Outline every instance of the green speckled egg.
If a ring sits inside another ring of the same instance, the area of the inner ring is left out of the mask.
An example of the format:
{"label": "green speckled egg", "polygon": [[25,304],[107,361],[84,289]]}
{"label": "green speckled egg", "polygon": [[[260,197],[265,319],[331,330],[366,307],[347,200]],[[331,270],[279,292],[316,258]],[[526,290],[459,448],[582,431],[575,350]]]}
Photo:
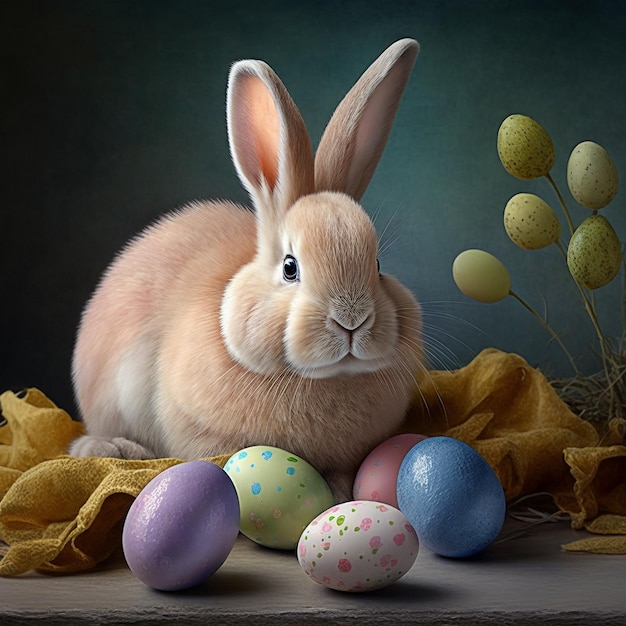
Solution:
{"label": "green speckled egg", "polygon": [[555,159],[555,151],[553,143],[549,135],[543,127],[529,116],[514,114],[506,118],[502,123],[498,131],[497,144],[498,153],[503,166],[511,175],[524,180],[530,180],[547,175],[553,167]]}
{"label": "green speckled egg", "polygon": [[255,542],[265,546],[280,549],[295,549],[303,530],[310,521],[333,504],[333,496],[327,483],[315,468],[299,456],[273,446],[252,446],[236,452],[227,462],[224,468],[235,485],[240,505],[240,531]]}
{"label": "green speckled egg", "polygon": [[621,244],[615,231],[607,219],[600,215],[592,215],[583,221],[573,234],[568,247],[567,261],[571,274],[579,284],[590,289],[596,289],[609,283],[619,271],[622,259]]}
{"label": "green speckled egg", "polygon": [[606,206],[616,195],[618,191],[618,172],[612,159],[605,149],[597,143],[590,141],[583,141],[573,149],[568,162],[567,171],[567,180],[570,191],[578,203],[591,210],[597,210]]}
{"label": "green speckled egg", "polygon": [[504,227],[511,240],[523,249],[534,250],[543,248],[553,243],[559,239],[561,230],[560,223],[553,209],[539,197],[530,193],[519,193],[511,198],[506,205],[504,212]]}

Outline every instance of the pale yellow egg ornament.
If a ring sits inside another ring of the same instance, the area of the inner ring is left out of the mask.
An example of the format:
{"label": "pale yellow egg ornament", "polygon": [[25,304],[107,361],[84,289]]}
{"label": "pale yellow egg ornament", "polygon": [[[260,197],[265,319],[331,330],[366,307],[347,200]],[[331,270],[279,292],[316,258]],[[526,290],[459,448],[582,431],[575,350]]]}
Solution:
{"label": "pale yellow egg ornament", "polygon": [[504,215],[504,227],[511,240],[523,249],[534,250],[543,248],[555,242],[559,239],[561,231],[560,223],[553,209],[541,198],[531,193],[519,193],[512,197],[505,206]]}
{"label": "pale yellow egg ornament", "polygon": [[554,164],[555,158],[555,150],[552,140],[547,132],[540,124],[530,117],[518,113],[505,118],[499,129],[497,139],[497,148],[500,159],[504,167],[511,175],[524,180],[529,180],[548,175]]}
{"label": "pale yellow egg ornament", "polygon": [[510,292],[511,282],[509,273],[505,266],[493,255],[485,251],[477,249],[468,249],[459,254],[454,261],[452,267],[453,279],[460,290],[469,297],[479,302],[486,303],[492,303],[504,299]]}
{"label": "pale yellow egg ornament", "polygon": [[611,157],[603,147],[592,141],[583,141],[574,148],[568,160],[567,173],[567,182],[572,195],[579,204],[591,210],[601,209],[611,202],[618,192],[619,179],[617,169]]}

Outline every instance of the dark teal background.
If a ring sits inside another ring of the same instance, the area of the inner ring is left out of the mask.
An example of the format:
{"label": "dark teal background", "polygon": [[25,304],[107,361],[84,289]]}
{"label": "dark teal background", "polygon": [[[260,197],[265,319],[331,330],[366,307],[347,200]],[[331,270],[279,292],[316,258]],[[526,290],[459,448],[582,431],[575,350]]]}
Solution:
{"label": "dark teal background", "polygon": [[[479,246],[496,254],[510,269],[515,290],[549,317],[588,373],[597,369],[591,328],[555,247],[532,253],[515,248],[503,231],[502,210],[509,197],[522,190],[537,193],[559,210],[546,181],[523,182],[510,177],[499,164],[495,140],[500,122],[511,113],[524,113],[537,119],[551,133],[558,154],[553,174],[565,193],[565,167],[570,150],[581,140],[591,139],[605,146],[621,170],[626,173],[626,2],[592,1],[368,1],[349,2],[141,0],[131,1],[4,1],[0,6],[1,173],[0,202],[0,389],[38,386],[61,405],[73,410],[69,368],[73,340],[81,309],[103,269],[128,238],[164,212],[195,198],[226,197],[246,201],[229,159],[224,120],[224,97],[228,66],[237,58],[262,57],[280,74],[302,112],[316,144],[336,104],[371,61],[394,40],[409,35],[421,41],[422,49],[382,160],[363,202],[383,235],[382,269],[403,279],[423,303],[432,366],[452,368],[467,362],[483,346],[518,352],[551,374],[570,374],[567,364],[538,323],[511,298],[494,305],[474,304],[457,291],[451,277],[451,262],[462,249]],[[623,331],[618,281],[596,293],[606,329],[616,335]],[[624,239],[626,234],[625,190],[604,212]],[[570,199],[570,208],[578,224],[588,213]]]}

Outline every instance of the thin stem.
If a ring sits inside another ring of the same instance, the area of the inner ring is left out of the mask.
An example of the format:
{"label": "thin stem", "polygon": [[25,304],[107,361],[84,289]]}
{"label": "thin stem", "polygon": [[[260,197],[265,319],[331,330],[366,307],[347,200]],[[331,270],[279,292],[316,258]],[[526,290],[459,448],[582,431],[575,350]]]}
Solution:
{"label": "thin stem", "polygon": [[[606,382],[606,387],[605,392],[609,394],[609,412],[611,416],[614,413],[616,404],[620,402],[619,393],[620,395],[619,381],[624,372],[615,380],[613,374],[619,370],[612,356],[612,351],[602,330],[600,324],[597,314],[593,292],[589,295],[588,291],[579,284],[570,273],[570,275],[576,286],[583,301],[587,313],[592,323],[598,339],[601,355],[602,365]],[[556,240],[555,244],[567,263],[567,254],[560,242]]]}
{"label": "thin stem", "polygon": [[[609,380],[608,361],[609,362],[606,344],[606,338],[600,327],[595,305],[595,301],[592,293],[591,298],[583,297],[588,313],[591,319],[598,337],[602,356],[603,363],[607,380]],[[581,293],[585,293],[581,286]]]}
{"label": "thin stem", "polygon": [[555,247],[556,246],[563,257],[563,258],[566,264],[567,262],[567,253],[561,243],[560,240],[556,240],[554,243]]}
{"label": "thin stem", "polygon": [[514,298],[537,319],[546,330],[559,345],[570,362],[573,369],[577,376],[582,376],[583,374],[579,370],[576,365],[573,357],[559,336],[544,318],[530,305],[512,290],[508,293]]}
{"label": "thin stem", "polygon": [[568,209],[566,205],[563,197],[549,171],[545,176],[553,188],[556,194],[560,204],[562,208],[566,218],[570,232],[570,234],[574,234],[574,226]]}
{"label": "thin stem", "polygon": [[[570,275],[576,286],[583,301],[587,313],[591,321],[599,341],[599,343],[602,359],[603,368],[608,381],[609,376],[608,365],[608,357],[606,345],[606,339],[601,329],[594,302],[589,297],[583,288],[574,278],[574,277]],[[555,244],[567,262],[567,255],[560,241],[556,241]]]}
{"label": "thin stem", "polygon": [[[623,349],[624,340],[626,339],[626,259],[624,254],[624,250],[622,250],[622,268],[621,289],[622,319],[622,330],[621,345]],[[622,348],[619,352],[623,352]]]}

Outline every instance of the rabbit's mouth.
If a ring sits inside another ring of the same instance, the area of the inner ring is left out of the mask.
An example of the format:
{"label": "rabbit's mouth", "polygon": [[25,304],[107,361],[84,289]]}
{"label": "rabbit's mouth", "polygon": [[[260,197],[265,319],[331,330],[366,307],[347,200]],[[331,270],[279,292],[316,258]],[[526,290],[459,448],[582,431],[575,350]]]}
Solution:
{"label": "rabbit's mouth", "polygon": [[[395,349],[395,341],[389,341],[389,331],[387,327],[378,326],[374,323],[375,315],[371,312],[351,328],[345,323],[338,322],[336,317],[328,316],[314,332],[294,334],[285,342],[285,354],[287,363],[290,369],[305,378],[313,378],[317,379],[365,374],[376,372],[393,364]],[[311,335],[315,335],[314,341],[306,338]]]}
{"label": "rabbit's mouth", "polygon": [[296,373],[304,378],[320,379],[329,378],[335,378],[343,376],[354,376],[376,372],[391,365],[390,359],[378,357],[371,359],[366,359],[360,358],[351,353],[348,353],[338,360],[332,363],[326,363],[314,366],[306,366],[304,367],[292,364],[292,368]]}

